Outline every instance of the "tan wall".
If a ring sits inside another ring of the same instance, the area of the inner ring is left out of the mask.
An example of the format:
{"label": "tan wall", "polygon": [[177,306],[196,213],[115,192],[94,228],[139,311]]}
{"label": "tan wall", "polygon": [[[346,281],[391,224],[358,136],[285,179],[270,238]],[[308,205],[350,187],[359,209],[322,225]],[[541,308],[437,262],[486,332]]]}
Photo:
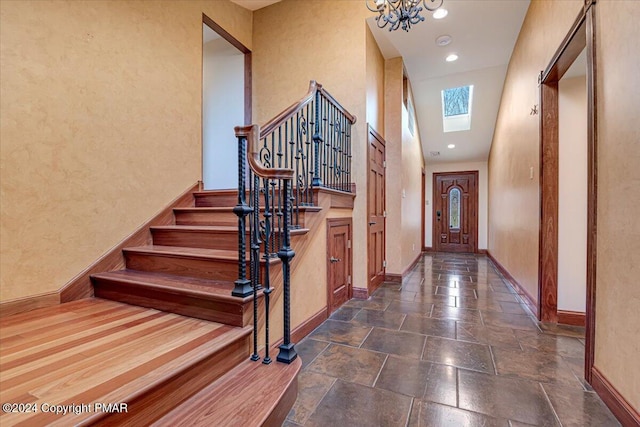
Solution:
{"label": "tan wall", "polygon": [[[400,272],[404,272],[413,262],[422,251],[422,206],[424,202],[422,198],[422,171],[424,160],[417,120],[414,114],[414,135],[410,132],[408,123],[410,114],[402,104],[402,167],[401,171],[402,181],[401,199],[402,213],[402,230],[399,234],[401,240],[402,263]],[[387,179],[395,179],[400,174],[394,174]],[[398,234],[390,230],[389,235]]]}
{"label": "tan wall", "polygon": [[606,1],[597,3],[597,41],[598,139],[597,288],[595,365],[636,410],[640,412],[640,370],[637,363],[640,350],[640,289],[637,282],[639,268],[638,257],[640,250],[640,154],[639,144],[640,138],[640,106],[636,95],[640,86],[640,40],[638,36],[637,19],[640,15],[640,2],[628,0],[612,2]]}
{"label": "tan wall", "polygon": [[[535,299],[537,295],[538,269],[539,194],[539,116],[529,114],[532,107],[539,102],[537,76],[547,65],[577,16],[583,4],[581,0],[554,1],[532,0],[509,63],[489,159],[489,221],[488,250]],[[534,178],[530,180],[530,168],[534,169]]]}
{"label": "tan wall", "polygon": [[385,60],[385,120],[386,160],[387,164],[386,173],[386,208],[387,212],[386,225],[386,247],[387,273],[400,274],[404,271],[402,256],[402,241],[401,237],[402,223],[402,199],[401,195],[403,184],[402,175],[403,101],[403,62],[401,57]]}
{"label": "tan wall", "polygon": [[366,288],[366,168],[366,113],[367,91],[366,66],[366,19],[368,10],[359,2],[344,1],[292,1],[286,0],[254,12],[253,63],[255,122],[263,124],[305,94],[310,80],[317,80],[350,112],[359,118],[352,130],[352,180],[357,186],[354,214],[354,271],[353,286]]}
{"label": "tan wall", "polygon": [[251,13],[227,1],[121,1],[60,2],[40,1],[2,1],[0,5],[1,145],[1,272],[0,299],[4,300],[57,290],[96,259],[152,216],[201,177],[202,12],[206,14],[250,48],[252,40]]}
{"label": "tan wall", "polygon": [[384,121],[384,105],[385,101],[384,84],[385,61],[368,26],[366,26],[366,78],[367,82],[366,103],[366,121],[371,126],[381,135],[385,134]]}

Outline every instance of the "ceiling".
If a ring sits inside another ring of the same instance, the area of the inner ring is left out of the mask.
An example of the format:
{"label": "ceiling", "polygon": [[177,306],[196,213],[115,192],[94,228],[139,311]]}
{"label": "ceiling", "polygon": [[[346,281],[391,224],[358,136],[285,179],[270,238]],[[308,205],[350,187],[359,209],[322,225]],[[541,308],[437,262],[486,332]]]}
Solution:
{"label": "ceiling", "polygon": [[237,4],[245,8],[253,11],[270,5],[278,2],[281,0],[231,0],[232,2]]}
{"label": "ceiling", "polygon": [[[378,28],[372,12],[367,22],[385,58],[403,57],[407,74],[412,84],[414,104],[426,162],[435,163],[486,161],[489,154],[507,66],[529,4],[529,0],[444,0],[443,6],[450,13],[442,20],[434,20],[430,12],[422,12],[426,20],[413,26],[408,33],[400,29],[393,32]],[[443,133],[441,94],[442,89],[474,84],[471,126],[469,131]],[[256,10],[281,0],[230,0],[250,10]],[[441,35],[450,35],[453,41],[446,47],[436,46],[435,39]],[[460,58],[454,62],[445,62],[445,57],[450,53],[456,53]],[[430,152],[440,152],[439,156],[431,157]],[[455,149],[446,148],[450,144],[455,144]],[[365,8],[365,0],[356,0],[361,2]]]}

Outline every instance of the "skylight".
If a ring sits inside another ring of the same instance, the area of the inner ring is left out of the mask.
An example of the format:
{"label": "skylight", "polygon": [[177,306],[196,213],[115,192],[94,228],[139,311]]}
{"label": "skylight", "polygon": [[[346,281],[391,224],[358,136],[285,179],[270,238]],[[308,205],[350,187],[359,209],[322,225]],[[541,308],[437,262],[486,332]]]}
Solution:
{"label": "skylight", "polygon": [[443,132],[451,132],[469,130],[470,128],[472,108],[473,89],[473,85],[459,87],[442,90]]}

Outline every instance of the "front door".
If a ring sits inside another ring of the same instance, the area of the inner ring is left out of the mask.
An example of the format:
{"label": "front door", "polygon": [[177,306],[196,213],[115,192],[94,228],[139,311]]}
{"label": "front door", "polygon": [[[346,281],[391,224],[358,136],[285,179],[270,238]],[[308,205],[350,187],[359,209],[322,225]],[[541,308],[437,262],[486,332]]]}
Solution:
{"label": "front door", "polygon": [[368,217],[368,275],[369,281],[368,290],[370,295],[383,281],[385,274],[385,168],[385,140],[369,126],[368,139]]}
{"label": "front door", "polygon": [[441,173],[434,173],[434,190],[433,194],[434,204],[434,234],[435,251],[477,253],[477,238],[478,220],[477,216],[478,206],[478,171],[471,172]]}
{"label": "front door", "polygon": [[328,300],[327,307],[329,315],[352,297],[351,278],[351,218],[327,219],[327,252]]}

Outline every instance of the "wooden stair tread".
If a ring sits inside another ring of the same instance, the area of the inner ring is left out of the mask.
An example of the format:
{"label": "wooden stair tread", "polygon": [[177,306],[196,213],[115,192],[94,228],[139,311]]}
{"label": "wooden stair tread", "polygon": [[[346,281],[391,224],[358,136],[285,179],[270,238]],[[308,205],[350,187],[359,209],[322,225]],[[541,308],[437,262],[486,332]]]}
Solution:
{"label": "wooden stair tread", "polygon": [[[128,404],[128,414],[112,414],[86,411],[61,415],[40,411],[36,413],[6,413],[1,415],[0,422],[4,427],[20,423],[27,425],[87,425],[108,417],[109,422],[121,416],[140,421],[139,425],[150,424],[177,403],[184,401],[207,385],[219,378],[246,358],[251,327],[240,328],[100,299],[92,298],[85,301],[94,309],[91,313],[77,313],[73,308],[65,313],[76,317],[66,322],[50,324],[47,314],[55,315],[60,312],[57,306],[32,311],[40,328],[48,328],[48,333],[39,335],[23,345],[7,348],[4,339],[0,344],[0,364],[2,371],[0,386],[5,401],[63,404],[98,402],[120,402]],[[25,321],[23,331],[18,334],[27,337],[36,325]],[[79,322],[83,322],[83,328],[74,327]],[[120,309],[116,316],[113,312],[114,308]]]}
{"label": "wooden stair tread", "polygon": [[[239,227],[235,226],[215,225],[167,225],[165,226],[153,226],[149,228],[152,230],[194,232],[192,233],[206,232],[237,233]],[[308,233],[309,229],[303,228],[293,228],[289,230],[292,236],[301,235]]]}
{"label": "wooden stair tread", "polygon": [[[238,252],[230,250],[210,249],[187,247],[172,246],[150,245],[149,246],[131,247],[122,249],[126,253],[135,253],[151,255],[157,255],[184,258],[195,258],[208,260],[238,261]],[[272,258],[268,261],[273,264],[281,261],[277,258]],[[261,263],[265,262],[262,258]]]}
{"label": "wooden stair tread", "polygon": [[165,426],[240,426],[259,426],[272,424],[274,413],[280,411],[280,417],[274,416],[281,424],[295,400],[297,393],[297,376],[303,364],[298,356],[290,365],[274,362],[268,365],[248,360],[242,362],[235,368],[175,408],[152,425],[156,427]]}
{"label": "wooden stair tread", "polygon": [[[174,208],[173,211],[176,212],[225,212],[225,213],[229,212],[233,213],[233,206],[223,207],[209,207],[206,206],[202,207],[184,207]],[[322,207],[318,206],[300,206],[297,208],[301,211],[310,212],[318,212],[322,210]],[[260,211],[264,211],[264,207],[261,207]]]}
{"label": "wooden stair tread", "polygon": [[245,302],[253,298],[252,297],[242,298],[232,296],[231,293],[234,287],[234,283],[228,281],[214,280],[194,277],[180,276],[154,272],[147,272],[127,269],[102,273],[93,274],[92,278],[100,280],[113,280],[137,286],[160,289],[170,292],[177,293],[205,298],[212,298],[231,301]]}

